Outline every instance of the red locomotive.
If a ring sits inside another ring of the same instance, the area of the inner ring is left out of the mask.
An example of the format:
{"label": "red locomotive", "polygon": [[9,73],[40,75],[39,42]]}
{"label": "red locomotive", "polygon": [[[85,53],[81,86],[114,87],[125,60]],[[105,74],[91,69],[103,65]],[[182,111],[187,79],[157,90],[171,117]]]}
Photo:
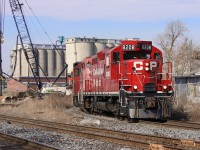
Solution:
{"label": "red locomotive", "polygon": [[73,72],[73,87],[74,101],[75,105],[82,107],[90,112],[104,112],[102,111],[111,112],[117,116],[124,116],[131,119],[140,118],[152,118],[161,119],[170,117],[171,113],[171,105],[173,96],[172,77],[172,63],[163,64],[162,52],[157,48],[153,46],[151,41],[129,40],[123,40],[119,46],[112,48],[106,49],[93,56],[85,58],[83,61],[74,63]]}

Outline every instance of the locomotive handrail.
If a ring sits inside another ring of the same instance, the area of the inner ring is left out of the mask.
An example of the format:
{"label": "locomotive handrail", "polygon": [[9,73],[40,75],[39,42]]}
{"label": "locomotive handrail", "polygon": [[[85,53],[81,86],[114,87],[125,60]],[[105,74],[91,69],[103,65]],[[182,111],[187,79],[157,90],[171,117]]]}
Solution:
{"label": "locomotive handrail", "polygon": [[147,78],[157,78],[156,75],[151,77],[148,77],[144,75],[146,79]]}
{"label": "locomotive handrail", "polygon": [[163,73],[156,73],[162,75],[166,75],[166,77],[168,74],[168,77],[165,78],[167,79],[161,79],[164,80],[171,80],[172,78],[172,74],[174,73],[170,73],[167,72]]}

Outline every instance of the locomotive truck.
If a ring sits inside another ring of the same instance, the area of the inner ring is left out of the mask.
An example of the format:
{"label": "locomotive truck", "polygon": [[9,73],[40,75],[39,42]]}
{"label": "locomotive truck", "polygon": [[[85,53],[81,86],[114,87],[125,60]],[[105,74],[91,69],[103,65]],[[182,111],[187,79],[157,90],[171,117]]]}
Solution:
{"label": "locomotive truck", "polygon": [[172,62],[163,63],[162,51],[152,45],[152,41],[132,40],[122,40],[119,46],[108,48],[99,52],[95,56],[88,57],[81,61],[74,63],[73,70],[73,97],[75,105],[83,108],[91,113],[96,112],[96,113],[109,112],[117,116],[127,117],[132,120],[139,118],[145,118],[164,119],[170,117],[171,113],[171,108],[173,97],[172,67]]}

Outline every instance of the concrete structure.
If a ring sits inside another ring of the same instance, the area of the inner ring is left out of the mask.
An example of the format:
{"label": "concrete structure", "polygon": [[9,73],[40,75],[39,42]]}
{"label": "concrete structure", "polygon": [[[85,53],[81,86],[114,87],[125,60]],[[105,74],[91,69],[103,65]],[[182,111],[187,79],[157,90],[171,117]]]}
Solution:
{"label": "concrete structure", "polygon": [[67,38],[66,41],[66,62],[68,65],[68,73],[70,74],[73,68],[73,64],[74,62],[83,60],[86,57],[91,56],[95,54],[100,51],[104,50],[106,48],[117,46],[120,42],[120,40],[110,39],[104,39],[88,38],[84,38],[77,37],[73,38]]}
{"label": "concrete structure", "polygon": [[[64,64],[65,57],[64,52],[63,50],[57,50],[56,53],[56,76],[58,76],[62,71],[65,65]],[[64,73],[60,76],[66,75],[66,73]]]}
{"label": "concrete structure", "polygon": [[[39,73],[41,77],[48,76],[52,77],[57,76],[61,72],[64,67],[65,61],[64,63],[65,57],[64,52],[66,48],[65,47],[65,46],[58,45],[60,46],[56,46],[56,51],[52,45],[48,45],[34,44],[35,51],[38,57],[38,62],[40,66],[39,71]],[[12,50],[11,59],[12,65],[11,63],[11,68],[14,72],[14,77],[19,77],[23,76],[24,77],[33,76],[28,65],[26,58],[22,49],[21,50],[21,45],[18,45],[17,50],[16,49]],[[15,59],[17,59],[16,64],[15,70],[14,71]],[[30,48],[30,46],[28,44],[24,46]],[[62,76],[66,76],[65,75],[66,72],[62,74]]]}
{"label": "concrete structure", "polygon": [[48,66],[48,62],[47,64],[48,60],[47,56],[48,58],[47,51],[46,49],[38,49],[38,56],[39,64],[41,68],[40,70],[39,68],[39,72],[40,76],[43,76],[48,75],[48,69],[47,71]]}
{"label": "concrete structure", "polygon": [[56,63],[55,59],[56,61],[56,56],[55,58],[56,54],[55,55],[56,52],[52,50],[47,50],[48,60],[47,58],[48,68],[48,76],[56,76],[55,69],[56,71],[56,66],[55,61]]}
{"label": "concrete structure", "polygon": [[[65,46],[61,45],[56,45],[56,51],[52,44],[50,45],[38,44],[34,44],[34,48],[37,56],[38,56],[38,62],[40,66],[39,71],[40,77],[42,84],[45,84],[50,82],[54,82],[57,77],[65,67],[65,61],[64,63],[65,58],[65,54],[64,54],[66,49]],[[11,60],[11,68],[14,72],[13,77],[18,80],[22,82],[21,84],[14,80],[8,80],[8,91],[18,91],[18,92],[27,90],[27,85],[30,87],[36,87],[35,81],[32,74],[23,51],[21,48],[21,45],[18,45],[16,49],[15,47],[13,51],[12,49]],[[64,71],[64,72],[61,76],[57,81],[56,83],[58,84],[62,84],[66,83],[66,71]],[[25,47],[30,49],[30,45],[26,44]]]}
{"label": "concrete structure", "polygon": [[184,75],[186,76],[176,76],[174,77],[175,81],[174,88],[175,86],[175,95],[178,102],[178,100],[180,101],[184,101],[182,102],[189,101],[196,102],[200,103],[200,75],[186,75],[188,76]]}

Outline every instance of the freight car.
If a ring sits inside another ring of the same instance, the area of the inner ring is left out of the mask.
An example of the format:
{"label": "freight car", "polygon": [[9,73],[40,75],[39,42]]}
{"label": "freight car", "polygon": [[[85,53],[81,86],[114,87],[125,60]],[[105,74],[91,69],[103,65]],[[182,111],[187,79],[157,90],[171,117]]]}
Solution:
{"label": "freight car", "polygon": [[162,51],[152,45],[152,41],[130,40],[122,40],[119,46],[103,50],[95,55],[84,59],[83,61],[74,63],[73,70],[73,96],[75,105],[83,108],[89,112],[93,113],[94,112],[110,112],[117,116],[124,116],[132,120],[136,118],[147,118],[164,119],[171,116],[171,106],[173,98],[172,71],[172,62],[163,63]]}

